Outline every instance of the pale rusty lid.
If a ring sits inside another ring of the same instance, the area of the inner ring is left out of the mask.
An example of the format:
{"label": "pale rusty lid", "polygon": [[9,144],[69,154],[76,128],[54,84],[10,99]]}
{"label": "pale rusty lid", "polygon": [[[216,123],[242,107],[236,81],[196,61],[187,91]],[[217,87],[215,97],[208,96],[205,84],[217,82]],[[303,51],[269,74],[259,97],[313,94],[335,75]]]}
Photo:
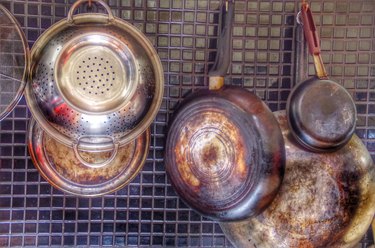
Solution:
{"label": "pale rusty lid", "polygon": [[25,86],[28,73],[29,49],[25,35],[16,19],[4,6],[0,5],[0,121],[4,119],[14,108],[22,97]]}
{"label": "pale rusty lid", "polygon": [[[108,164],[104,166],[96,168],[86,166],[80,162],[72,148],[61,143],[46,134],[33,118],[29,125],[28,141],[29,151],[34,165],[38,170],[44,179],[48,181],[54,187],[67,193],[85,197],[94,197],[110,193],[120,189],[130,183],[140,172],[145,162],[148,152],[150,137],[150,130],[148,129],[139,137],[126,145],[120,146],[114,159]],[[98,152],[80,152],[80,156],[89,163],[99,163],[108,159],[111,155],[112,151]]]}

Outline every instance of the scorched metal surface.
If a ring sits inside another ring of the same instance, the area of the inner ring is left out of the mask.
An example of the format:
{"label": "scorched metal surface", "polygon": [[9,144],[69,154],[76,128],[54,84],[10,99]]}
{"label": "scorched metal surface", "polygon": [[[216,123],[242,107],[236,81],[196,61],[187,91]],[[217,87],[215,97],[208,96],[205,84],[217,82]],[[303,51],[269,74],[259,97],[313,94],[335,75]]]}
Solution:
{"label": "scorched metal surface", "polygon": [[[176,105],[191,91],[207,88],[206,74],[212,65],[217,37],[217,19],[221,0],[109,0],[109,4],[115,15],[132,23],[147,35],[156,48],[164,66],[165,76],[165,92],[161,109],[152,127],[152,139],[148,158],[142,172],[130,185],[115,193],[91,200],[79,198],[57,191],[41,178],[28,156],[26,144],[27,121],[31,117],[23,99],[16,108],[0,125],[0,246],[44,246],[79,245],[102,246],[204,246],[211,247],[230,246],[218,224],[201,217],[182,203],[173,190],[165,174],[163,157],[167,123]],[[227,75],[227,83],[244,87],[260,96],[273,111],[285,109],[287,97],[291,90],[293,78],[293,51],[295,16],[299,9],[299,1],[290,0],[256,1],[235,0],[235,19],[232,46],[233,50],[232,65]],[[366,145],[374,159],[375,155],[375,48],[373,43],[375,36],[374,0],[328,0],[324,1],[310,1],[322,43],[323,59],[330,77],[350,91],[356,103],[358,117],[356,133]],[[44,30],[59,20],[66,17],[68,9],[74,1],[62,0],[40,1],[0,0],[3,5],[13,13],[21,24],[31,45]],[[374,242],[370,232],[362,241],[359,247],[367,247]],[[314,68],[310,60],[310,76],[314,75]],[[80,9],[87,12],[87,6]]]}

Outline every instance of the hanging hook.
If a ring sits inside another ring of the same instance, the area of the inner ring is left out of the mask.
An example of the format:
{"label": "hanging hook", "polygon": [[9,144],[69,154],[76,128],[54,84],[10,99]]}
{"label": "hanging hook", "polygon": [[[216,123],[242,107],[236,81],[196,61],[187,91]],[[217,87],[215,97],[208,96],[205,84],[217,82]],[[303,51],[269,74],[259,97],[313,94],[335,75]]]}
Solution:
{"label": "hanging hook", "polygon": [[225,11],[228,12],[229,6],[229,2],[234,3],[234,0],[226,0],[225,3]]}
{"label": "hanging hook", "polygon": [[302,0],[301,10],[297,13],[296,20],[296,21],[299,25],[303,26],[303,23],[301,19],[301,11],[308,8],[309,6],[307,0]]}
{"label": "hanging hook", "polygon": [[296,19],[297,24],[301,25],[302,27],[303,25],[303,23],[301,19],[301,12],[300,10],[297,14]]}
{"label": "hanging hook", "polygon": [[302,0],[302,2],[301,9],[305,9],[305,11],[308,7],[309,9],[309,5],[307,1],[308,0]]}

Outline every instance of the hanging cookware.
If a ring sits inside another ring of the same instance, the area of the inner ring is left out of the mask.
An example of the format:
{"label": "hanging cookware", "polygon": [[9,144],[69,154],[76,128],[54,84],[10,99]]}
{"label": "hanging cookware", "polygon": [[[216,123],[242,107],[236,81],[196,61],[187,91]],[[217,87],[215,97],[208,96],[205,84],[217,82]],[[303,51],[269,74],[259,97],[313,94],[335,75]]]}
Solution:
{"label": "hanging cookware", "polygon": [[316,77],[311,78],[295,86],[288,98],[286,111],[292,135],[304,146],[310,150],[319,151],[330,151],[338,149],[343,146],[349,141],[355,130],[356,114],[356,107],[350,95],[345,88],[333,81],[329,80],[322,60],[318,36],[311,11],[306,1],[303,1],[301,12],[302,22],[305,36],[308,43],[310,54],[313,56],[316,73]]}
{"label": "hanging cookware", "polygon": [[256,217],[242,221],[230,223],[220,223],[223,232],[235,247],[249,247],[253,242],[257,247],[272,248],[324,247],[339,248],[352,247],[359,242],[370,226],[375,212],[375,167],[370,155],[361,141],[355,134],[343,148],[331,153],[320,153],[310,152],[299,145],[290,132],[285,111],[279,111],[275,113],[283,132],[286,148],[286,165],[285,174],[282,186],[276,198],[266,210]]}
{"label": "hanging cookware", "polygon": [[[108,165],[98,168],[90,168],[81,163],[74,152],[72,148],[61,143],[49,136],[38,124],[34,119],[30,120],[28,134],[28,146],[30,155],[33,163],[43,178],[56,188],[68,193],[84,197],[95,197],[113,192],[123,187],[131,182],[140,172],[146,160],[148,152],[150,140],[150,129],[148,129],[136,139],[120,147],[116,157]],[[80,155],[87,161],[94,163],[105,161],[111,156],[111,152],[92,152],[80,152]]]}
{"label": "hanging cookware", "polygon": [[[304,247],[335,247],[339,248],[352,247],[359,242],[368,229],[375,212],[375,168],[370,155],[358,137],[354,135],[344,147],[332,153],[318,153],[307,150],[299,144],[292,134],[285,111],[276,111],[275,115],[280,125],[284,137],[286,153],[286,163],[285,174],[282,186],[276,198],[266,210],[256,217],[234,223],[220,223],[222,230],[235,247],[291,248]],[[296,32],[296,82],[306,74],[307,63],[304,49],[303,30],[298,24]]]}
{"label": "hanging cookware", "polygon": [[0,5],[0,121],[4,119],[14,108],[22,97],[25,85],[26,85],[27,70],[29,61],[29,51],[24,33],[20,28],[16,20],[12,15],[4,6]]}
{"label": "hanging cookware", "polygon": [[[100,0],[92,0],[103,6],[107,14],[90,13],[74,15],[75,10],[82,4],[89,0],[78,0],[72,6],[67,17],[47,29],[38,39],[31,50],[31,59],[26,59],[25,68],[30,82],[26,87],[25,94],[27,104],[33,116],[41,127],[53,138],[64,145],[72,147],[81,163],[91,167],[100,167],[109,164],[116,156],[119,147],[133,140],[143,133],[149,126],[159,110],[162,100],[164,80],[162,66],[155,50],[150,42],[140,31],[130,24],[118,18],[114,17],[108,5]],[[90,151],[99,149],[105,151],[112,150],[112,155],[108,160],[101,163],[89,163],[80,157],[78,150]],[[14,18],[5,10],[10,19]],[[24,83],[23,79],[16,78]]]}
{"label": "hanging cookware", "polygon": [[242,219],[262,212],[272,201],[279,189],[284,171],[284,145],[281,133],[277,123],[272,113],[264,103],[256,96],[248,91],[238,87],[231,87],[223,86],[231,55],[230,51],[232,24],[234,12],[233,1],[228,1],[225,10],[225,24],[221,31],[218,43],[218,50],[215,63],[209,74],[209,80],[210,90],[200,90],[183,101],[174,116],[168,132],[166,147],[165,161],[166,171],[173,187],[186,204],[201,214],[211,219],[225,221]]}

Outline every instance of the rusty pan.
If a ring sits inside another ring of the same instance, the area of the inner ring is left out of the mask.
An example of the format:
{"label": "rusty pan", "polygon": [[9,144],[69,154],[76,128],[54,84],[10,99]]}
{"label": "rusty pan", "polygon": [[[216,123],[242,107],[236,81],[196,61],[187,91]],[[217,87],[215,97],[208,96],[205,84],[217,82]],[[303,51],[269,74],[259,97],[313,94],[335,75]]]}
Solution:
{"label": "rusty pan", "polygon": [[173,187],[186,204],[204,216],[215,220],[228,221],[241,219],[258,214],[264,210],[274,198],[278,191],[283,178],[285,157],[282,134],[275,118],[264,102],[255,95],[244,89],[237,87],[224,86],[224,76],[227,72],[230,58],[231,31],[234,12],[233,1],[228,1],[225,10],[225,24],[221,31],[218,43],[218,51],[214,65],[209,74],[209,90],[200,90],[183,101],[174,116],[168,132],[165,157],[166,163],[166,170]]}
{"label": "rusty pan", "polygon": [[370,155],[359,138],[355,134],[343,148],[331,153],[315,153],[302,148],[292,135],[289,128],[285,111],[279,111],[275,113],[281,127],[285,141],[286,153],[286,166],[284,180],[278,195],[269,207],[257,217],[234,223],[219,223],[226,236],[235,247],[290,248],[311,248],[318,247],[347,248],[355,246],[361,239],[371,224],[375,211],[375,168]]}
{"label": "rusty pan", "polygon": [[295,86],[288,98],[286,111],[291,132],[300,144],[311,150],[319,152],[328,152],[336,150],[342,147],[349,141],[355,130],[356,114],[357,116],[355,104],[349,92],[341,85],[329,79],[322,60],[318,36],[314,22],[311,10],[307,2],[303,1],[302,7],[300,13],[301,20],[297,19],[303,26],[304,33],[309,47],[309,52],[313,56],[316,76],[308,79]]}

